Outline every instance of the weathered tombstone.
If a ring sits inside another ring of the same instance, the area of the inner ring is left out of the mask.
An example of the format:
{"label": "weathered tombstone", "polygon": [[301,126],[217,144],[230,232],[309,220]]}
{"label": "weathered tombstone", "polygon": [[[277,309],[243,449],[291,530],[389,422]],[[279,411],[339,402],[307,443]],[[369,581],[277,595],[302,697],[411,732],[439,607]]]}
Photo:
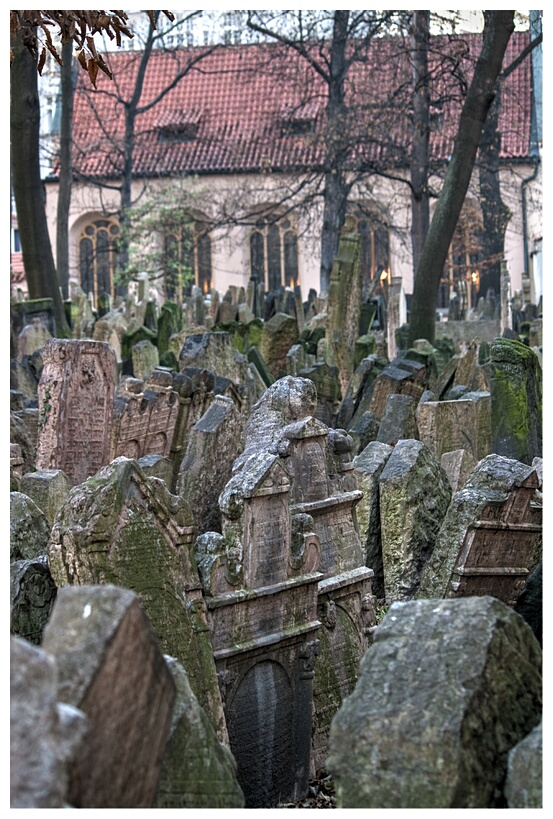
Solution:
{"label": "weathered tombstone", "polygon": [[[301,555],[305,539],[313,532],[319,541],[321,579],[318,586],[317,611],[323,626],[320,632],[319,674],[315,673],[313,692],[315,711],[312,731],[311,768],[314,773],[324,768],[330,722],[341,702],[352,690],[356,679],[358,663],[370,639],[371,628],[374,624],[370,582],[373,572],[363,564],[363,551],[357,528],[355,509],[361,498],[356,482],[350,457],[352,440],[343,430],[330,429],[312,415],[317,403],[317,392],[312,380],[287,376],[279,380],[267,390],[252,410],[246,429],[244,453],[234,462],[234,475],[221,497],[224,540],[237,545],[244,541],[240,529],[231,536],[231,523],[225,521],[223,502],[228,488],[245,480],[244,471],[262,469],[278,453],[278,462],[284,469],[290,484],[293,547]],[[276,539],[272,560],[282,559]]]}
{"label": "weathered tombstone", "polygon": [[292,345],[286,356],[286,371],[288,375],[297,376],[299,372],[307,366],[307,354],[303,345],[299,343]]}
{"label": "weathered tombstone", "polygon": [[156,801],[156,808],[216,808],[223,809],[244,807],[244,796],[236,777],[236,763],[228,747],[219,742],[209,718],[199,704],[191,688],[186,671],[178,661],[166,655],[164,659],[171,673],[176,689],[176,699],[162,765]]}
{"label": "weathered tombstone", "polygon": [[31,319],[31,323],[25,325],[19,334],[17,343],[18,349],[17,356],[20,361],[26,356],[32,355],[36,350],[41,349],[52,336],[47,327],[40,318],[36,317]]}
{"label": "weathered tombstone", "polygon": [[131,350],[133,374],[136,378],[145,379],[159,364],[159,354],[157,348],[150,340],[146,339],[136,343]]}
{"label": "weathered tombstone", "polygon": [[47,518],[51,527],[59,510],[63,504],[71,488],[71,484],[68,478],[62,470],[44,470],[27,473],[21,478],[21,492],[32,499]]}
{"label": "weathered tombstone", "polygon": [[453,495],[462,489],[470,474],[476,466],[476,462],[471,453],[464,449],[460,449],[447,452],[444,452],[440,460],[440,464],[447,476],[450,484]]}
{"label": "weathered tombstone", "polygon": [[434,543],[451,499],[451,490],[448,480],[439,463],[423,442],[409,439],[399,441],[388,459],[379,479],[379,491],[385,594],[387,603],[412,599],[418,590],[422,571],[434,548]]}
{"label": "weathered tombstone", "polygon": [[495,339],[490,348],[490,361],[492,416],[492,443],[493,451],[500,455],[527,463],[531,463],[533,458],[542,455],[542,371],[535,353],[521,342],[504,339]]}
{"label": "weathered tombstone", "polygon": [[293,317],[282,312],[278,312],[265,323],[259,345],[260,352],[274,378],[278,378],[287,371],[287,355],[291,347],[297,343],[299,336],[297,322]]}
{"label": "weathered tombstone", "polygon": [[86,720],[84,714],[76,709],[58,702],[57,679],[57,670],[54,658],[44,650],[18,637],[11,637],[10,642],[10,805],[11,809],[62,808],[67,807],[68,772],[67,766],[86,732]]}
{"label": "weathered tombstone", "polygon": [[10,491],[20,492],[21,479],[24,463],[20,444],[10,443]]}
{"label": "weathered tombstone", "polygon": [[169,350],[169,340],[171,336],[181,331],[183,322],[182,311],[180,307],[175,303],[171,301],[167,301],[162,305],[157,327],[157,347],[160,356]]}
{"label": "weathered tombstone", "polygon": [[388,396],[395,393],[411,396],[418,402],[428,384],[428,369],[421,363],[399,357],[389,364],[377,374],[372,385],[370,400],[365,408],[375,413],[378,418],[382,419],[385,409]]}
{"label": "weathered tombstone", "polygon": [[377,440],[380,425],[380,421],[373,412],[365,411],[354,420],[347,428],[347,432],[351,436],[353,443],[352,454],[354,457],[365,449],[370,442]]}
{"label": "weathered tombstone", "polygon": [[387,349],[388,357],[391,361],[396,358],[398,351],[396,340],[396,332],[402,324],[403,319],[402,312],[402,298],[404,299],[402,291],[402,277],[392,276],[390,282],[388,289],[387,310]]}
{"label": "weathered tombstone", "polygon": [[133,366],[133,348],[138,344],[144,341],[150,341],[154,346],[157,340],[157,334],[141,324],[135,327],[130,324],[127,330],[122,336],[121,341],[121,367],[122,375],[129,376],[134,375]]}
{"label": "weathered tombstone", "polygon": [[331,730],[329,768],[334,777],[338,808],[504,808],[502,789],[510,749],[541,720],[541,649],[523,620],[497,599],[485,597],[459,600],[421,600],[393,604],[376,631],[375,641],[362,660],[359,682],[334,719]]}
{"label": "weathered tombstone", "polygon": [[270,807],[305,796],[308,786],[313,680],[313,670],[318,647],[317,584],[322,575],[316,571],[319,554],[318,540],[309,527],[294,534],[288,499],[290,483],[277,455],[262,451],[252,455],[226,485],[220,501],[223,518],[223,534],[206,533],[196,543],[197,559],[205,590],[214,652],[225,706],[231,748],[238,765],[238,779],[244,792],[246,807]]}
{"label": "weathered tombstone", "polygon": [[502,336],[505,329],[511,330],[513,326],[511,304],[511,278],[505,261],[501,261],[500,286],[500,331]]}
{"label": "weathered tombstone", "polygon": [[332,266],[328,296],[328,316],[326,326],[326,336],[327,340],[326,359],[327,364],[338,366],[341,391],[344,395],[354,370],[353,357],[355,342],[358,336],[359,319],[361,300],[361,278],[359,265],[360,241],[358,234],[348,233],[341,233],[338,250]]}
{"label": "weathered tombstone", "polygon": [[387,444],[374,441],[368,444],[366,448],[353,459],[353,464],[359,489],[363,492],[363,496],[357,508],[357,516],[360,540],[364,547],[364,563],[373,570],[374,574],[372,585],[372,591],[377,599],[383,601],[385,597],[384,572],[382,554],[382,542],[380,513],[379,482],[380,476],[392,452],[392,447]]}
{"label": "weathered tombstone", "polygon": [[178,494],[185,498],[193,511],[197,532],[202,533],[206,531],[221,531],[221,516],[218,502],[219,496],[231,476],[232,466],[242,449],[244,421],[231,398],[217,395],[206,411],[190,430],[186,452],[181,462],[177,485]]}
{"label": "weathered tombstone", "polygon": [[39,407],[39,430],[36,461],[36,469],[62,469],[73,484],[77,484],[88,478],[110,460],[111,425],[113,413],[115,358],[113,350],[104,342],[51,339],[43,349],[44,366],[38,389]]}
{"label": "weathered tombstone", "polygon": [[56,658],[58,671],[58,698],[76,707],[88,717],[87,739],[69,768],[69,803],[76,808],[147,808],[155,805],[159,776],[176,693],[174,683],[150,624],[136,594],[126,589],[108,585],[61,588],[44,635],[43,648]]}
{"label": "weathered tombstone", "polygon": [[121,457],[72,490],[56,521],[49,544],[50,568],[57,586],[111,583],[134,591],[139,595],[164,651],[179,660],[187,670],[194,692],[212,720],[220,738],[224,741],[227,737],[202,595],[201,584],[190,548],[194,536],[193,517],[187,501],[171,494],[163,481],[145,476],[136,461]]}
{"label": "weathered tombstone", "polygon": [[44,628],[48,620],[57,593],[57,589],[49,570],[47,557],[44,555],[30,560],[18,560],[10,564],[10,633],[17,635],[36,645],[40,645]]}
{"label": "weathered tombstone", "polygon": [[39,412],[37,408],[28,408],[18,411],[10,411],[10,442],[16,444],[20,447],[23,464],[21,468],[22,472],[25,473],[35,468],[36,449],[38,437]]}
{"label": "weathered tombstone", "polygon": [[245,372],[247,364],[246,357],[240,353],[233,347],[230,334],[226,332],[208,332],[187,336],[179,355],[179,363],[180,371],[183,372],[190,368],[205,369],[222,376],[229,378],[237,384],[243,384],[245,380]]}
{"label": "weathered tombstone", "polygon": [[543,807],[542,786],[543,754],[542,725],[541,721],[529,734],[512,748],[508,756],[507,776],[504,790],[507,802],[507,807],[511,809],[539,809]]}
{"label": "weathered tombstone", "polygon": [[418,593],[420,597],[458,597],[488,595],[496,597],[511,606],[515,605],[526,584],[529,575],[541,559],[542,541],[541,504],[536,495],[539,480],[534,469],[520,462],[492,454],[480,461],[460,492],[455,495],[440,528],[432,555],[425,568]]}
{"label": "weathered tombstone", "polygon": [[492,452],[492,398],[488,392],[465,392],[462,397],[456,400],[433,401],[419,402],[416,412],[420,440],[424,442],[437,458],[441,458],[444,453],[462,449],[467,450],[477,462]]}
{"label": "weathered tombstone", "polygon": [[320,361],[309,367],[298,371],[298,377],[310,379],[316,385],[317,405],[313,413],[316,418],[329,426],[334,426],[340,407],[341,395],[339,372],[338,366],[329,366],[326,362]]}
{"label": "weathered tombstone", "polygon": [[401,439],[419,439],[416,415],[416,402],[414,398],[408,395],[392,394],[387,397],[384,413],[380,423],[376,440],[382,443],[394,445]]}
{"label": "weathered tombstone", "polygon": [[31,498],[20,492],[10,492],[10,561],[31,559],[46,554],[51,527],[45,515]]}
{"label": "weathered tombstone", "polygon": [[137,459],[137,462],[147,477],[154,477],[163,480],[169,489],[171,488],[173,475],[173,465],[170,459],[161,455],[155,454],[149,454]]}

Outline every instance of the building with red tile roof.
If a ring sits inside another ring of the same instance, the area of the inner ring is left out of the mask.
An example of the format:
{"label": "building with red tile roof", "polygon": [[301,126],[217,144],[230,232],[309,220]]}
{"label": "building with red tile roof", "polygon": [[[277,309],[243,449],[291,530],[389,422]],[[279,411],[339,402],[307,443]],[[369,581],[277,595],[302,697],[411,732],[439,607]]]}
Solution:
{"label": "building with red tile roof", "polygon": [[[310,288],[319,290],[320,245],[323,179],[328,163],[326,116],[328,99],[327,83],[304,59],[276,44],[258,44],[153,51],[148,63],[133,134],[132,178],[133,198],[143,203],[163,191],[175,190],[174,199],[180,213],[188,200],[189,219],[154,238],[167,254],[185,255],[198,287],[225,292],[229,285],[245,285],[252,274],[264,277],[266,287],[301,284],[304,300]],[[352,182],[348,224],[361,233],[363,275],[367,281],[401,275],[406,293],[412,291],[409,170],[411,142],[411,71],[408,52],[397,38],[374,39],[364,60],[353,64],[345,83],[348,140],[344,144],[342,165]],[[71,277],[91,293],[115,288],[113,240],[118,236],[119,190],[124,162],[125,121],[123,100],[130,100],[141,53],[121,52],[108,55],[114,81],[100,74],[96,91],[81,72],[74,106],[74,184],[69,228]],[[506,233],[506,258],[515,289],[520,289],[534,242],[541,239],[539,179],[530,181],[539,168],[532,127],[532,60],[526,58],[504,81],[499,122],[501,192],[512,215]],[[464,92],[481,45],[481,34],[432,37],[430,60],[432,92],[430,147],[433,189],[438,191],[454,142]],[[460,226],[464,276],[474,284],[477,266],[486,263],[476,247],[482,224],[476,168]],[[48,217],[53,238],[57,203],[56,173],[46,179]],[[529,43],[528,32],[515,32],[511,38],[503,65],[509,65]],[[180,297],[182,282],[171,281],[158,269],[157,286],[163,296]],[[195,63],[188,73],[156,103],[152,104],[188,60]],[[455,284],[454,258],[445,272],[444,305]]]}

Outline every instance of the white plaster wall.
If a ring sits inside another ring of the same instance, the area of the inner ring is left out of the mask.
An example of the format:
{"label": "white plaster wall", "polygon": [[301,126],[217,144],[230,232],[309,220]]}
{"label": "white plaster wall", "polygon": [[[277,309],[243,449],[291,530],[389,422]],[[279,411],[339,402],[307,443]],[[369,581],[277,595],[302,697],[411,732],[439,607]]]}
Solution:
{"label": "white plaster wall", "polygon": [[[184,178],[180,181],[193,193],[193,206],[213,219],[223,206],[229,212],[245,212],[260,205],[279,200],[283,193],[292,190],[294,177],[269,173],[265,175],[207,176],[200,179]],[[413,286],[410,240],[410,193],[407,185],[373,177],[354,190],[351,198],[369,202],[388,216],[390,225],[391,276],[402,276],[404,292],[411,293]],[[212,283],[223,295],[230,285],[247,286],[250,272],[249,226],[215,228],[212,233]],[[524,264],[524,246],[522,224],[521,181],[531,175],[533,168],[529,165],[517,165],[501,172],[502,195],[512,214],[506,234],[506,259],[512,279],[512,290],[520,289]],[[73,187],[69,223],[70,257],[70,277],[79,282],[78,241],[84,223],[108,211],[115,212],[118,204],[118,192],[75,183]],[[298,260],[303,300],[311,289],[319,291],[320,236],[323,213],[319,204],[308,213],[299,212],[290,216],[298,231]],[[539,177],[527,190],[528,228],[535,239],[541,238],[541,181]],[[46,210],[53,249],[55,249],[57,198],[57,183],[46,182],[47,198]],[[133,197],[143,190],[145,182],[134,182]],[[147,182],[152,190],[166,183],[162,180]],[[472,195],[477,192],[472,184]]]}

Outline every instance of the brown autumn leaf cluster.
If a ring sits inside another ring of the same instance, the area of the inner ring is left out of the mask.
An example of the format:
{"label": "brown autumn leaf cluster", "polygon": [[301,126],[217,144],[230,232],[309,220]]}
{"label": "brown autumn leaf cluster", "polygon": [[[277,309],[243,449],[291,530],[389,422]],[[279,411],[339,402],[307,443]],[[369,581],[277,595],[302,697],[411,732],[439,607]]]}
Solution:
{"label": "brown autumn leaf cluster", "polygon": [[[88,73],[91,83],[95,88],[98,69],[112,78],[112,74],[103,57],[96,49],[94,39],[95,33],[104,33],[120,47],[124,36],[130,39],[134,36],[128,26],[128,14],[121,10],[105,11],[101,10],[69,11],[38,11],[34,10],[18,11],[10,10],[10,33],[13,38],[19,33],[23,43],[37,62],[37,71],[42,74],[48,51],[61,66],[62,61],[51,34],[60,39],[62,44],[72,40],[77,47],[77,57],[80,64]],[[155,27],[154,11],[146,11],[153,27]],[[174,15],[169,11],[163,11],[170,21],[174,21]]]}

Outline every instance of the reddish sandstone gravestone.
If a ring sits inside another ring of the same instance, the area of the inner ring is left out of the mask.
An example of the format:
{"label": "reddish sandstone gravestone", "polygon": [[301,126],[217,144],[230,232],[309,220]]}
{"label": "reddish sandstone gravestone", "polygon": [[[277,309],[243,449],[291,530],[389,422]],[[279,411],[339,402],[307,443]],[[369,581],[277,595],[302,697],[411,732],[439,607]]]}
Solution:
{"label": "reddish sandstone gravestone", "polygon": [[68,801],[75,808],[113,808],[154,807],[176,691],[172,676],[166,664],[154,633],[136,594],[128,590],[108,585],[67,587],[60,590],[50,621],[44,633],[43,649],[56,658],[58,671],[58,699],[79,708],[88,717],[88,731],[84,742],[70,767]]}
{"label": "reddish sandstone gravestone", "polygon": [[116,356],[108,343],[86,340],[73,340],[51,339],[43,348],[43,369],[38,388],[39,422],[36,464],[37,470],[60,469],[67,475],[73,485],[79,484],[95,473],[110,460],[110,440],[114,398]]}

